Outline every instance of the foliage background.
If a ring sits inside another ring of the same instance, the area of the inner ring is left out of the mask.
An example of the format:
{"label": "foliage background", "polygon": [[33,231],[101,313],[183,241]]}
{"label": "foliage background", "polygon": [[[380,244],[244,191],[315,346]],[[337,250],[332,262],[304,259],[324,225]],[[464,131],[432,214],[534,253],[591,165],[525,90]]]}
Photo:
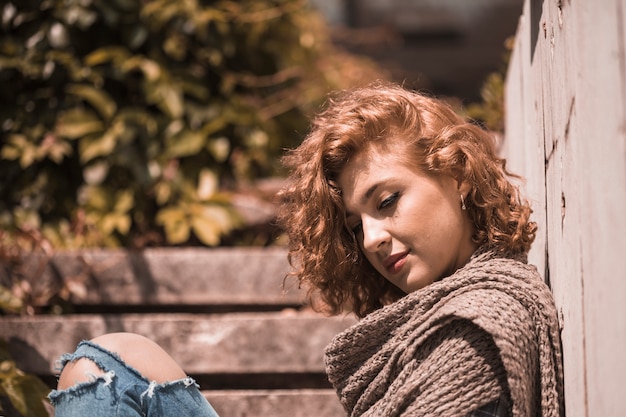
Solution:
{"label": "foliage background", "polygon": [[0,129],[0,245],[25,247],[35,242],[54,248],[111,247],[143,247],[149,245],[219,245],[227,235],[246,224],[231,204],[230,192],[248,181],[279,174],[278,157],[284,148],[296,145],[307,129],[307,117],[319,106],[327,92],[382,75],[369,61],[344,53],[331,45],[323,19],[302,0],[199,1],[195,0],[22,0],[4,2],[0,34]]}

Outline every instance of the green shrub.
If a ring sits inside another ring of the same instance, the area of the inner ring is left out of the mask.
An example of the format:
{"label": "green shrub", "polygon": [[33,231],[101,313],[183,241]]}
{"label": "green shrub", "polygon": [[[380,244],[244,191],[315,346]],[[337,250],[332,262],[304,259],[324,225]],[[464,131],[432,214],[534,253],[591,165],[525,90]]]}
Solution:
{"label": "green shrub", "polygon": [[307,127],[307,117],[319,104],[328,90],[347,86],[363,63],[331,48],[323,22],[304,0],[199,1],[195,0],[14,0],[3,3],[0,35],[0,127],[0,229],[40,236],[56,248],[193,244],[215,245],[242,222],[230,205],[227,190],[242,181],[277,174],[277,155],[300,140]]}
{"label": "green shrub", "polygon": [[[50,390],[43,381],[34,375],[26,373],[19,369],[9,353],[6,341],[0,339],[0,415],[10,415],[13,410],[23,417],[48,417],[49,413],[44,405],[48,403],[47,396]],[[12,410],[3,410],[3,404],[8,408]]]}
{"label": "green shrub", "polygon": [[481,99],[479,102],[468,105],[464,110],[465,115],[490,131],[503,133],[505,129],[505,80],[511,53],[514,44],[515,36],[506,39],[504,43],[504,51],[502,55],[502,60],[499,69],[487,75],[480,90]]}

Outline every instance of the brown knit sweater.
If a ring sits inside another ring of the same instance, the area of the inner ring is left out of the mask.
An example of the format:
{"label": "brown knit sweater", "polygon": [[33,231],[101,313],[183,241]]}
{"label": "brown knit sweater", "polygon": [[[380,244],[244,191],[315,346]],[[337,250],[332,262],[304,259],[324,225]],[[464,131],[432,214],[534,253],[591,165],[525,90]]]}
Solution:
{"label": "brown knit sweater", "polygon": [[525,255],[506,258],[484,249],[476,252],[468,264],[451,276],[413,293],[371,314],[335,338],[325,351],[328,376],[349,416],[430,416],[447,417],[462,416],[500,397],[509,398],[513,416],[541,416],[560,417],[564,416],[562,363],[559,330],[552,295],[534,267],[526,264]]}

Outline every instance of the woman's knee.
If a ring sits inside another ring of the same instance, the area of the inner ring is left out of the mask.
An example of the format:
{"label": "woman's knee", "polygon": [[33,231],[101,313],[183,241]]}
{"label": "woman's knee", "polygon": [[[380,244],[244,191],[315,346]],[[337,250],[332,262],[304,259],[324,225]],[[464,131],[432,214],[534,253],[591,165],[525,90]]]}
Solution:
{"label": "woman's knee", "polygon": [[[160,383],[181,379],[186,377],[185,373],[172,357],[157,344],[144,336],[130,333],[110,333],[95,338],[90,341],[109,351],[115,353],[125,364],[136,370],[146,379]],[[66,364],[59,378],[58,389],[62,390],[78,383],[88,381],[105,373],[97,364],[87,358],[80,358]]]}
{"label": "woman's knee", "polygon": [[58,380],[57,387],[58,390],[63,390],[84,382],[88,382],[106,373],[101,369],[92,361],[86,358],[79,358],[79,359],[72,361],[66,363],[63,368]]}
{"label": "woman's knee", "polygon": [[185,378],[186,374],[171,356],[155,342],[141,335],[130,333],[111,333],[94,338],[92,342],[99,345],[105,349],[115,353],[128,365],[138,371],[147,379],[153,381],[160,383]]}

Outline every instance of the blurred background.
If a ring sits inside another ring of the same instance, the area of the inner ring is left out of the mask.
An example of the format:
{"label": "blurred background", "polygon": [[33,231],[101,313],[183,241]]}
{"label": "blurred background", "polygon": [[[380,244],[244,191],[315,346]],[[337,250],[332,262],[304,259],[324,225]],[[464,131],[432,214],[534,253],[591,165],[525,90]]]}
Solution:
{"label": "blurred background", "polygon": [[517,0],[334,0],[311,0],[312,5],[320,10],[330,25],[333,42],[357,54],[362,54],[372,58],[387,71],[394,80],[417,88],[430,90],[437,94],[457,97],[466,102],[480,101],[480,89],[488,74],[501,69],[506,40],[514,35],[522,9],[522,1]]}
{"label": "blurred background", "polygon": [[310,0],[205,1],[147,0],[4,1],[1,8],[0,55],[0,244],[2,248],[31,248],[133,247],[187,245],[216,246],[281,244],[280,233],[272,228],[273,196],[281,183],[280,156],[285,149],[296,146],[307,131],[308,121],[331,91],[385,78],[447,98],[462,112],[492,130],[502,130],[502,81],[506,66],[506,39],[513,35],[522,6],[518,0]]}

